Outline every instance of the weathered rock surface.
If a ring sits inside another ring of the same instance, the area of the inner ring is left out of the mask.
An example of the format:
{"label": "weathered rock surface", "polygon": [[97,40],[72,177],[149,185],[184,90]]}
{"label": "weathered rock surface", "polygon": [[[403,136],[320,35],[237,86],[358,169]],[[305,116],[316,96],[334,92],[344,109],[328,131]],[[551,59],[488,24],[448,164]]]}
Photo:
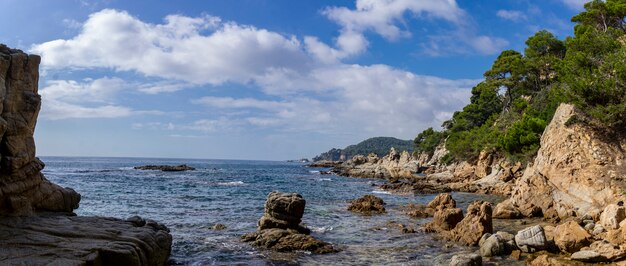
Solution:
{"label": "weathered rock surface", "polygon": [[623,259],[626,255],[626,250],[620,246],[614,245],[605,240],[600,240],[602,241],[597,241],[593,243],[588,247],[583,248],[583,250],[588,250],[593,251],[599,254],[604,257],[606,261],[615,261]]}
{"label": "weathered rock surface", "polygon": [[171,249],[172,238],[167,228],[153,221],[137,220],[130,219],[126,221],[114,218],[96,217],[80,217],[55,214],[54,215],[23,217],[5,217],[0,219],[0,264],[7,265],[166,265]]}
{"label": "weathered rock surface", "polygon": [[491,235],[489,234],[485,234],[479,243],[481,256],[486,257],[490,257],[504,255],[507,253],[506,241],[503,238],[496,234]]}
{"label": "weathered rock surface", "polygon": [[527,228],[518,232],[515,236],[515,241],[519,249],[526,253],[530,253],[538,251],[547,249],[548,245],[547,241],[546,236],[543,229],[540,225],[535,225]]}
{"label": "weathered rock surface", "polygon": [[[586,214],[599,213],[604,206],[624,199],[620,189],[624,187],[624,176],[626,176],[626,140],[607,137],[592,128],[584,122],[589,119],[571,105],[561,103],[552,120],[545,130],[541,138],[540,148],[532,166],[527,168],[523,175],[517,182],[511,198],[502,203],[502,207],[498,206],[496,217],[501,213],[513,214],[516,210],[524,216],[530,216],[537,215],[537,208],[544,217],[558,219],[573,216],[581,217]],[[581,122],[572,124],[566,122],[574,118]]]}
{"label": "weathered rock surface", "polygon": [[325,160],[322,160],[318,161],[312,162],[306,165],[307,167],[318,168],[330,168],[338,166],[342,164],[344,162],[340,161],[333,161]]}
{"label": "weathered rock surface", "polygon": [[556,226],[554,234],[554,242],[562,252],[573,253],[580,250],[581,248],[590,244],[591,235],[583,228],[579,224],[574,221],[570,221]]}
{"label": "weathered rock surface", "polygon": [[480,255],[471,253],[472,254],[462,254],[454,255],[451,259],[450,263],[448,264],[451,266],[481,266],[482,264],[482,258]]}
{"label": "weathered rock surface", "polygon": [[170,253],[172,238],[167,228],[153,221],[147,221],[139,217],[133,217],[126,221],[112,218],[67,216],[79,205],[80,195],[71,188],[63,188],[48,181],[41,172],[45,164],[35,157],[35,143],[33,137],[41,100],[38,90],[40,56],[28,55],[18,50],[8,48],[0,43],[0,264],[7,265],[166,265]]}
{"label": "weathered rock surface", "polygon": [[139,170],[156,170],[160,171],[171,172],[188,171],[195,170],[195,168],[187,165],[185,164],[181,164],[183,165],[152,165],[138,166],[134,167],[134,169]]}
{"label": "weathered rock surface", "polygon": [[355,177],[392,179],[397,178],[411,178],[418,170],[418,162],[406,151],[399,153],[392,147],[389,154],[380,159],[376,154],[371,154],[367,156],[358,155],[336,167],[332,170],[336,172],[340,175]]}
{"label": "weathered rock surface", "polygon": [[70,212],[77,208],[80,200],[80,195],[70,188],[63,188],[48,181],[41,172],[45,165],[35,155],[35,144],[33,136],[38,114],[41,104],[41,98],[38,94],[38,85],[39,75],[38,68],[40,61],[40,57],[35,55],[28,55],[19,50],[10,49],[0,43],[0,215],[30,215],[37,211],[57,211]]}
{"label": "weathered rock surface", "polygon": [[384,201],[380,198],[372,195],[367,195],[352,201],[348,207],[349,211],[355,212],[367,215],[376,214],[380,214],[385,213]]}
{"label": "weathered rock surface", "polygon": [[468,207],[466,216],[455,227],[450,233],[452,240],[460,242],[469,245],[477,245],[482,236],[486,233],[493,233],[491,202],[476,201],[471,203]]}
{"label": "weathered rock surface", "polygon": [[600,223],[604,228],[609,229],[617,229],[620,227],[620,223],[626,218],[626,208],[623,206],[619,206],[616,204],[610,204],[606,207],[605,207],[600,217]]}
{"label": "weathered rock surface", "polygon": [[327,253],[336,252],[332,245],[316,239],[310,235],[310,230],[300,224],[304,211],[306,202],[302,196],[296,193],[289,193],[271,192],[268,196],[265,205],[265,211],[263,216],[259,221],[257,232],[250,233],[241,237],[244,242],[252,242],[254,245],[278,251],[292,251],[301,250],[310,251],[314,253]]}
{"label": "weathered rock surface", "polygon": [[570,258],[573,260],[585,262],[602,262],[607,260],[602,255],[597,252],[589,250],[582,250],[584,251],[579,251],[572,254]]}
{"label": "weathered rock surface", "polygon": [[526,264],[530,265],[528,266],[570,266],[572,265],[571,261],[565,261],[561,259],[553,257],[551,257],[546,254],[542,254]]}

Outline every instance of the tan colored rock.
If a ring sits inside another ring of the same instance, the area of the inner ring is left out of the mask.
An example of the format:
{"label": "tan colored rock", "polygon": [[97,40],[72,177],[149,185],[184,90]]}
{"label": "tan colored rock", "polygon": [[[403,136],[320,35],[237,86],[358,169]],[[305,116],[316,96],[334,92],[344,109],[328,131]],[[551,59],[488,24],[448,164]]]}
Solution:
{"label": "tan colored rock", "polygon": [[451,239],[468,245],[477,245],[482,237],[485,233],[493,233],[491,202],[475,201],[468,205],[467,214],[463,220],[457,224],[455,228],[450,233]]}
{"label": "tan colored rock", "polygon": [[485,151],[481,151],[478,158],[475,169],[475,174],[476,176],[481,178],[491,174],[492,169],[493,155],[491,152]]}
{"label": "tan colored rock", "polygon": [[609,229],[616,229],[620,227],[620,223],[626,218],[626,208],[623,206],[619,206],[616,204],[610,204],[605,207],[600,217],[600,223],[604,228]]}
{"label": "tan colored rock", "polygon": [[561,219],[572,216],[581,217],[586,214],[597,212],[607,205],[625,199],[621,192],[625,182],[621,178],[626,176],[626,139],[608,139],[592,129],[583,122],[570,125],[566,122],[573,117],[583,121],[590,119],[570,105],[561,104],[541,138],[540,148],[532,166],[527,167],[522,177],[516,181],[516,186],[510,199],[502,203],[515,208],[526,217],[535,213],[534,207],[539,209],[544,217]]}
{"label": "tan colored rock", "polygon": [[590,244],[591,235],[583,228],[579,224],[574,221],[570,221],[556,226],[554,233],[554,241],[561,251],[569,253],[573,253],[580,250],[581,248]]}
{"label": "tan colored rock", "polygon": [[582,249],[587,250],[595,251],[607,260],[610,261],[615,261],[623,259],[626,255],[626,251],[621,247],[617,245],[614,245],[605,240],[600,240],[602,241],[597,241],[593,243],[588,247]]}
{"label": "tan colored rock", "polygon": [[434,209],[440,206],[444,207],[445,208],[456,208],[456,202],[449,193],[441,193],[436,196],[433,200],[428,203],[427,207],[430,208]]}
{"label": "tan colored rock", "polygon": [[35,157],[35,144],[33,136],[42,98],[38,94],[39,67],[40,57],[35,55],[28,55],[19,50],[10,49],[0,43],[0,166],[0,215],[31,215],[38,211],[52,211],[71,212],[78,207],[80,195],[70,188],[63,188],[51,183],[41,174],[44,164]]}
{"label": "tan colored rock", "polygon": [[377,214],[381,214],[386,212],[384,205],[385,205],[384,201],[380,198],[372,195],[366,195],[362,197],[352,201],[347,209],[350,211],[367,215]]}
{"label": "tan colored rock", "polygon": [[376,155],[371,155],[367,157],[360,155],[355,156],[351,159],[334,168],[334,170],[341,175],[355,177],[392,179],[403,178],[411,178],[418,171],[418,161],[414,158],[406,151],[399,153],[393,148],[391,148],[389,154],[379,159]]}
{"label": "tan colored rock", "polygon": [[459,208],[446,208],[439,206],[436,210],[434,214],[433,219],[427,226],[427,231],[447,231],[453,229],[459,222],[463,220],[463,211]]}

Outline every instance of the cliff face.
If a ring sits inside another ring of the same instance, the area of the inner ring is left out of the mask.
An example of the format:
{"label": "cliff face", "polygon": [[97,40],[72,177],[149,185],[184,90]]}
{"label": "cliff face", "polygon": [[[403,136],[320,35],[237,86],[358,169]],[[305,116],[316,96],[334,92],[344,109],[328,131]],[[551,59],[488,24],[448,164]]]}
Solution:
{"label": "cliff face", "polygon": [[382,178],[386,179],[395,178],[410,178],[418,169],[418,162],[406,151],[399,153],[393,148],[391,148],[389,154],[380,159],[376,154],[371,154],[366,157],[361,155],[354,156],[353,158],[336,167],[333,169],[341,175],[356,177],[371,178]]}
{"label": "cliff face", "polygon": [[41,173],[44,165],[35,155],[35,145],[33,135],[42,98],[37,93],[38,88],[40,56],[28,55],[18,50],[10,49],[0,44],[0,215],[27,215],[37,211],[55,211],[70,212],[78,207],[80,195],[70,188],[63,188],[48,181]]}
{"label": "cliff face", "polygon": [[606,205],[625,199],[623,191],[626,175],[626,140],[604,136],[586,123],[589,119],[571,105],[562,104],[557,110],[551,122],[544,131],[541,140],[541,146],[532,166],[528,167],[521,178],[516,182],[511,198],[497,206],[495,210],[495,217],[512,217],[541,215],[550,218],[562,218],[572,216],[581,216],[588,214],[593,217],[597,216]]}

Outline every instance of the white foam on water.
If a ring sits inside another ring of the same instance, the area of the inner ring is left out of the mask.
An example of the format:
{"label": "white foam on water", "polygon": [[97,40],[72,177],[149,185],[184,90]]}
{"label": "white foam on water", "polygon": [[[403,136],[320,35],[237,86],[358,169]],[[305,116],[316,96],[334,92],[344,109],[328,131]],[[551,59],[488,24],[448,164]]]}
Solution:
{"label": "white foam on water", "polygon": [[373,190],[372,193],[379,194],[391,194],[391,192],[380,190]]}
{"label": "white foam on water", "polygon": [[217,185],[228,186],[235,186],[242,185],[246,184],[242,181],[234,181],[230,182],[218,182]]}

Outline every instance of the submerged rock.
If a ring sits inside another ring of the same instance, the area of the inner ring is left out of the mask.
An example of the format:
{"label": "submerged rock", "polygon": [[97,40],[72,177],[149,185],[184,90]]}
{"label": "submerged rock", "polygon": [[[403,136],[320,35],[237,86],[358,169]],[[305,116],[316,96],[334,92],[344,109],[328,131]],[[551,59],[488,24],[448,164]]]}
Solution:
{"label": "submerged rock", "polygon": [[296,193],[289,193],[271,192],[268,196],[265,205],[265,211],[263,216],[259,221],[258,231],[241,236],[244,242],[253,242],[254,245],[278,251],[292,251],[301,250],[310,251],[314,253],[326,253],[337,252],[331,244],[318,240],[309,235],[311,231],[300,224],[304,211],[306,202],[302,196]]}
{"label": "submerged rock", "polygon": [[184,164],[180,165],[152,165],[138,166],[134,167],[134,169],[139,170],[157,170],[161,171],[170,172],[184,171],[197,170],[193,167]]}
{"label": "submerged rock", "polygon": [[372,195],[366,195],[362,197],[352,201],[347,209],[350,211],[367,215],[376,214],[381,214],[386,212],[384,205],[385,205],[384,201],[380,198]]}

